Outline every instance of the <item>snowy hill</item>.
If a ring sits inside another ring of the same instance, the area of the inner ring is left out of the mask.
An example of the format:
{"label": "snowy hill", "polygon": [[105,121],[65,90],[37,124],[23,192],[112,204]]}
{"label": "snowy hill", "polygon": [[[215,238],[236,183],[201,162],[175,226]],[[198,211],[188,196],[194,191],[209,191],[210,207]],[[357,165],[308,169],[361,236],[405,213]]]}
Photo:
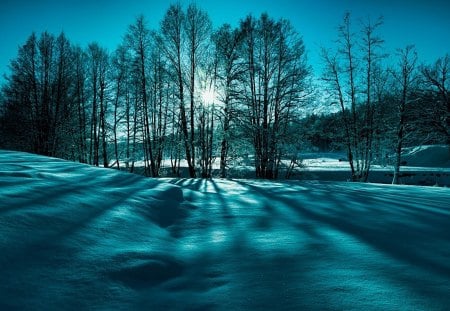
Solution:
{"label": "snowy hill", "polygon": [[271,182],[244,180],[147,179],[139,176],[24,153],[0,151],[0,310],[316,310],[445,310],[450,304],[450,191],[446,188],[322,182]]}
{"label": "snowy hill", "polygon": [[450,168],[450,153],[449,146],[443,145],[427,145],[425,146],[421,146],[410,148],[406,148],[402,157],[402,161],[403,160],[407,166],[420,167],[431,167]]}

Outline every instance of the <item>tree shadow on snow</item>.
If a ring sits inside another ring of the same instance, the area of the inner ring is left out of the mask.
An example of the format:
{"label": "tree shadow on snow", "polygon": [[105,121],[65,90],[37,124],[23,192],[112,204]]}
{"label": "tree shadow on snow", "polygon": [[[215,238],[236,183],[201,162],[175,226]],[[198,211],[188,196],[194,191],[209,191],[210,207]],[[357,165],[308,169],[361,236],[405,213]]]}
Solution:
{"label": "tree shadow on snow", "polygon": [[[415,195],[410,193],[411,197],[402,198],[401,190],[392,190],[388,193],[383,193],[384,188],[377,189],[370,191],[346,187],[335,189],[332,184],[318,184],[316,190],[312,184],[308,191],[300,191],[294,196],[291,191],[287,191],[285,196],[279,189],[272,190],[267,187],[261,188],[245,181],[237,181],[249,189],[249,193],[269,202],[272,208],[288,207],[298,215],[299,222],[298,229],[303,231],[307,228],[302,224],[305,220],[314,222],[316,228],[330,227],[339,232],[349,235],[380,252],[411,270],[407,276],[389,274],[387,267],[385,276],[402,284],[406,284],[417,293],[423,294],[427,283],[433,289],[443,304],[450,302],[446,292],[450,287],[441,288],[437,285],[443,280],[450,282],[450,262],[448,261],[450,245],[450,228],[448,224],[448,208],[442,206],[439,200],[433,201],[432,195],[425,196]],[[414,271],[419,271],[423,273],[419,278]],[[423,275],[431,276],[430,279],[423,279]],[[286,185],[287,188],[292,187],[291,183]]]}

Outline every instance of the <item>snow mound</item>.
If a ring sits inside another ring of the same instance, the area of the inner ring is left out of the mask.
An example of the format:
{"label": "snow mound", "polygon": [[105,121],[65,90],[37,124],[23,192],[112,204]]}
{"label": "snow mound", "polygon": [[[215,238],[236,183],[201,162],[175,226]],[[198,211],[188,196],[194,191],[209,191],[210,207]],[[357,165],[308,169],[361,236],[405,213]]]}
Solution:
{"label": "snow mound", "polygon": [[[31,154],[2,151],[0,158],[0,184],[2,188],[2,212],[7,210],[13,213],[23,213],[32,206],[34,213],[42,213],[41,217],[46,217],[39,207],[47,214],[50,210],[53,216],[61,214],[67,209],[78,209],[79,214],[93,215],[110,212],[116,208],[126,209],[130,213],[139,214],[146,217],[159,226],[166,227],[173,223],[185,213],[179,204],[183,201],[182,190],[178,187],[135,175],[118,172],[113,170],[93,167],[52,158],[39,157]],[[65,222],[75,222],[78,220],[69,218]]]}
{"label": "snow mound", "polygon": [[[70,309],[88,309],[100,306],[120,288],[106,279],[116,280],[122,286],[135,287],[150,280],[167,279],[176,268],[173,260],[166,256],[166,260],[158,254],[160,247],[156,251],[152,249],[152,244],[161,245],[171,236],[170,228],[189,214],[183,204],[184,200],[182,190],[177,186],[131,174],[18,152],[0,151],[0,247],[2,251],[0,258],[0,277],[2,281],[0,288],[0,310],[21,309],[45,310]],[[47,302],[52,302],[53,306],[48,307]]]}
{"label": "snow mound", "polygon": [[404,152],[402,156],[402,161],[405,166],[420,167],[435,167],[450,168],[450,146],[444,145],[427,145],[425,146],[421,146],[410,148],[405,148]]}

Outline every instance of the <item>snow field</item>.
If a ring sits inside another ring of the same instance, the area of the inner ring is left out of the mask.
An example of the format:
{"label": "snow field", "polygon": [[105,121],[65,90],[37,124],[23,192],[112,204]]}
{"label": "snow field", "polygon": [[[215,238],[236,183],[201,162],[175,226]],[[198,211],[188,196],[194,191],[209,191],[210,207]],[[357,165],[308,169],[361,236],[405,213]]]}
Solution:
{"label": "snow field", "polygon": [[0,309],[51,310],[230,310],[266,309],[271,310],[444,310],[450,305],[450,225],[450,191],[446,188],[307,181],[273,182],[252,180],[148,179],[138,176],[24,153],[0,151]]}

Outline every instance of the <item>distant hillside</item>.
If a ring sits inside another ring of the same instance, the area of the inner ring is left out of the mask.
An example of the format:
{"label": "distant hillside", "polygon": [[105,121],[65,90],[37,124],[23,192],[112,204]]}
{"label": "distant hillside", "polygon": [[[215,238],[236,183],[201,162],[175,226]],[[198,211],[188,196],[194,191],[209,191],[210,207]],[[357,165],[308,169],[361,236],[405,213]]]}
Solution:
{"label": "distant hillside", "polygon": [[402,156],[402,161],[404,161],[406,166],[421,167],[442,167],[446,168],[450,167],[450,147],[446,145],[428,145],[426,146],[422,146],[410,148],[405,148],[404,154]]}

